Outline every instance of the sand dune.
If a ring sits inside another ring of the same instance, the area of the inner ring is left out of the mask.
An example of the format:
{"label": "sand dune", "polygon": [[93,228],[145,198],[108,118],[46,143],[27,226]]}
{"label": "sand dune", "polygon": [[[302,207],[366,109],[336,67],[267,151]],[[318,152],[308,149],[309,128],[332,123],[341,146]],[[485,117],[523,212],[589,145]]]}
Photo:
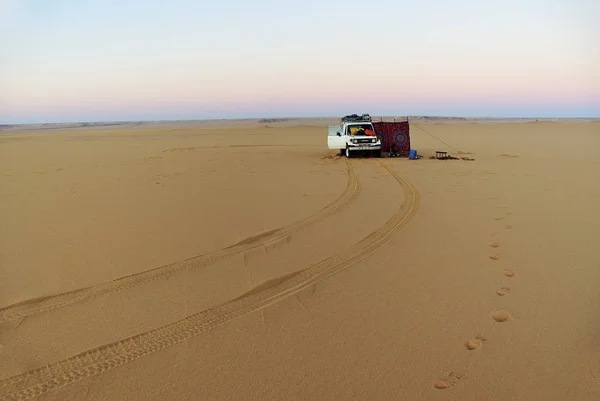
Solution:
{"label": "sand dune", "polygon": [[[597,253],[600,160],[595,149],[600,143],[600,124],[593,122],[541,122],[506,124],[415,120],[411,141],[424,159],[344,159],[327,150],[324,121],[249,121],[232,124],[168,124],[57,130],[5,130],[0,136],[1,221],[0,276],[0,399],[181,399],[236,400],[240,399],[595,400],[600,398],[599,302],[600,262]],[[476,160],[428,160],[436,149]]]}

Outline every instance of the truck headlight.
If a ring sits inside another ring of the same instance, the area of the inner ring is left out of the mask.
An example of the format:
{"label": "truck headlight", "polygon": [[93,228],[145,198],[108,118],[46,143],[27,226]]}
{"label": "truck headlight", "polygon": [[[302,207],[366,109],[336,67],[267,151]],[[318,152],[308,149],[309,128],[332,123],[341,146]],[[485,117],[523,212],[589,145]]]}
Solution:
{"label": "truck headlight", "polygon": [[355,144],[356,142],[357,144],[357,139],[353,138],[352,137],[351,142]]}
{"label": "truck headlight", "polygon": [[372,140],[372,143],[376,143],[377,141],[376,137],[375,139],[374,137]]}

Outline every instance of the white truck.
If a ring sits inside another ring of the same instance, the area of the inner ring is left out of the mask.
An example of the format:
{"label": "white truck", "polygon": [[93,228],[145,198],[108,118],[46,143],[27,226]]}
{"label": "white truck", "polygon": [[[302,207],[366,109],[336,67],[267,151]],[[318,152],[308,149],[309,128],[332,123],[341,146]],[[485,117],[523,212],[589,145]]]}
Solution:
{"label": "white truck", "polygon": [[359,153],[366,154],[375,157],[381,157],[382,147],[381,141],[375,133],[371,118],[369,114],[363,114],[361,115],[353,114],[342,117],[339,125],[328,126],[328,149],[335,149],[340,151],[340,155],[344,155],[349,158]]}

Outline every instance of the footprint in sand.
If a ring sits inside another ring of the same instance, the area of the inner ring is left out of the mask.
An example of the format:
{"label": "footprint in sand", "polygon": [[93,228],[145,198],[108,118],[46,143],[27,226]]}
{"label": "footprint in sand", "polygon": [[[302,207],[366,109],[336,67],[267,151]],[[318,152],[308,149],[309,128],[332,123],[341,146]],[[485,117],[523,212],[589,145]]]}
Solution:
{"label": "footprint in sand", "polygon": [[445,389],[449,388],[453,386],[453,384],[445,380],[438,380],[434,385],[436,389]]}
{"label": "footprint in sand", "polygon": [[482,347],[483,343],[487,341],[487,338],[481,335],[476,335],[475,337],[465,341],[465,347],[469,350],[474,350]]}
{"label": "footprint in sand", "polygon": [[506,287],[502,287],[496,291],[497,295],[502,296],[503,296],[507,295],[510,290],[510,288]]}
{"label": "footprint in sand", "polygon": [[466,341],[465,343],[465,347],[469,350],[475,350],[481,347],[483,344],[482,340],[480,339],[474,338],[476,339],[471,339]]}
{"label": "footprint in sand", "polygon": [[492,237],[497,235],[499,233],[495,232],[490,232],[490,234],[488,235],[492,236]]}
{"label": "footprint in sand", "polygon": [[511,313],[507,311],[501,310],[502,311],[497,311],[492,313],[491,316],[494,321],[499,322],[506,322],[512,319],[512,317]]}
{"label": "footprint in sand", "polygon": [[445,380],[438,380],[434,385],[436,389],[447,389],[455,385],[454,384]]}
{"label": "footprint in sand", "polygon": [[463,379],[466,375],[458,373],[453,371],[452,371],[448,373],[448,375],[435,382],[434,387],[441,390],[450,388],[457,384],[459,380]]}
{"label": "footprint in sand", "polygon": [[495,241],[492,241],[488,243],[488,246],[493,248],[497,248],[499,247],[499,243]]}
{"label": "footprint in sand", "polygon": [[513,270],[505,270],[503,274],[506,276],[511,278],[515,276],[516,274],[517,273]]}
{"label": "footprint in sand", "polygon": [[500,220],[504,220],[504,217],[502,216],[498,216],[500,217],[496,217],[495,220],[500,221]]}
{"label": "footprint in sand", "polygon": [[495,255],[491,255],[487,256],[490,258],[488,259],[494,260],[498,260],[500,259],[500,255],[498,254],[493,254]]}
{"label": "footprint in sand", "polygon": [[510,230],[514,227],[511,225],[506,225],[505,228],[506,230]]}

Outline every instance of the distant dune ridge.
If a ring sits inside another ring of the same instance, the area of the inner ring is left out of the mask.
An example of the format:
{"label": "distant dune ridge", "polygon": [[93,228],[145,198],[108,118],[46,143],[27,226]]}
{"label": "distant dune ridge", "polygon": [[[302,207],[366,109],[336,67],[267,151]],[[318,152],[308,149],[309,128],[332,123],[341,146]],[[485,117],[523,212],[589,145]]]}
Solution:
{"label": "distant dune ridge", "polygon": [[[598,310],[599,259],[597,253],[600,194],[599,168],[600,126],[598,120],[488,119],[410,117],[410,122],[427,130],[411,129],[411,144],[424,158],[347,159],[326,148],[327,125],[339,123],[339,117],[306,119],[292,117],[234,120],[3,125],[0,137],[0,345],[0,400],[78,400],[247,399],[442,400],[597,401],[600,397],[600,352]],[[438,151],[474,156],[449,162],[427,158]]]}
{"label": "distant dune ridge", "polygon": [[[199,126],[212,126],[219,125],[224,126],[256,123],[263,124],[322,124],[326,123],[335,124],[339,123],[339,117],[290,118],[267,118],[225,119],[187,120],[141,121],[88,122],[63,123],[21,124],[0,124],[0,131],[50,130],[88,128],[134,128]],[[374,120],[383,119],[388,120],[399,119],[408,119],[413,122],[424,123],[519,123],[542,122],[599,122],[600,118],[478,118],[431,116],[385,116],[373,115]]]}

